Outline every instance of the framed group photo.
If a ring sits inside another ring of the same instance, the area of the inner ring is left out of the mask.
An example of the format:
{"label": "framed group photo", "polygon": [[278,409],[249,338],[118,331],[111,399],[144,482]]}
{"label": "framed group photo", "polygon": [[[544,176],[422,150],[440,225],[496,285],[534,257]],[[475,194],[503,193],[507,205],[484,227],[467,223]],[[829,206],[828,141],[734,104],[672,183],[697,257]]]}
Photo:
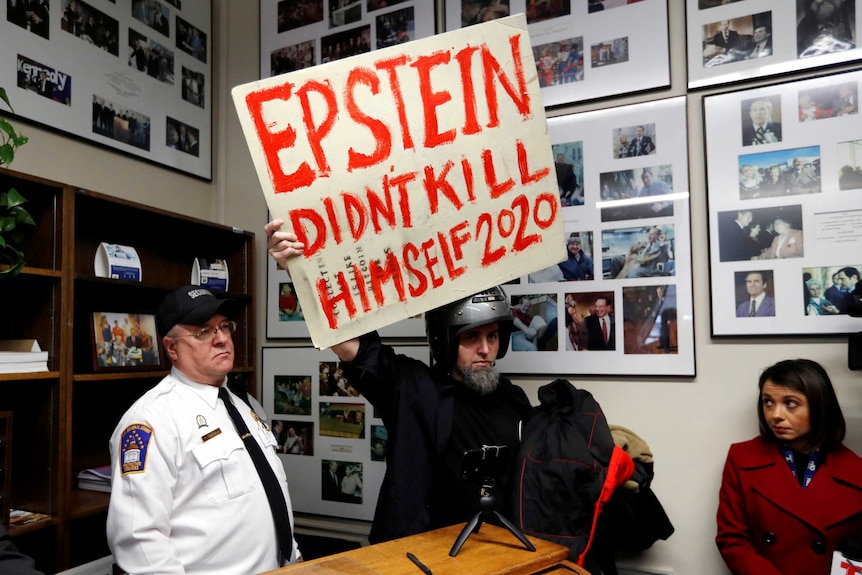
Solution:
{"label": "framed group photo", "polygon": [[584,1],[562,0],[540,1],[530,0],[445,0],[445,29],[449,31],[520,13],[526,15],[543,102],[546,107],[559,106],[592,99],[670,86],[667,0],[592,0]]}
{"label": "framed group photo", "polygon": [[861,72],[850,72],[708,96],[703,99],[709,216],[710,278],[713,335],[799,335],[852,333],[862,330],[862,319],[849,317],[848,311],[862,267],[860,230],[862,226],[862,210],[859,198],[862,191],[862,119],[857,109]]}
{"label": "framed group photo", "polygon": [[165,363],[160,348],[161,334],[157,333],[156,317],[151,314],[120,312],[108,312],[98,311],[92,313],[92,342],[94,371],[109,371],[157,370],[164,369]]}
{"label": "framed group photo", "polygon": [[707,0],[686,0],[688,71],[688,88],[699,88],[718,84],[765,77],[858,60],[862,55],[858,47],[858,31],[862,18],[856,0]]}
{"label": "framed group photo", "polygon": [[[286,469],[295,511],[366,520],[372,520],[384,474],[388,435],[385,427],[371,405],[351,385],[349,372],[343,370],[335,352],[307,347],[263,347],[262,352],[262,405],[269,416],[279,455]],[[430,354],[427,345],[417,346],[395,346],[395,351],[429,364]]]}
{"label": "framed group photo", "polygon": [[426,0],[398,0],[394,1],[366,0],[341,1],[331,0],[260,0],[260,78],[267,78],[317,65],[430,36],[435,35],[435,2]]}
{"label": "framed group photo", "polygon": [[[504,285],[516,320],[509,353],[497,363],[503,374],[645,374],[690,376],[695,374],[686,112],[686,97],[677,97],[640,104],[550,118],[548,122],[561,199],[575,197],[578,201],[563,201],[567,260]],[[571,182],[571,173],[577,176],[576,184]]]}
{"label": "framed group photo", "polygon": [[212,118],[211,3],[175,0],[9,0],[0,5],[0,35],[6,48],[0,57],[0,85],[4,86],[18,116],[102,146],[208,180],[212,180]]}

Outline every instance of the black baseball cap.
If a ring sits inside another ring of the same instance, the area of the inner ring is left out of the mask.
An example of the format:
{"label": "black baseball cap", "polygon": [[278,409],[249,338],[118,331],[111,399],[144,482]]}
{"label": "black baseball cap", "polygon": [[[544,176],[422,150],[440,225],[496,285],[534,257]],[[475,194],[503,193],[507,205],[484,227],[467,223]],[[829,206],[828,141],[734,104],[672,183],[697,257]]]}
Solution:
{"label": "black baseball cap", "polygon": [[194,285],[186,285],[167,295],[161,303],[157,311],[157,318],[160,335],[164,337],[176,324],[203,325],[215,315],[220,313],[230,319],[240,312],[243,304],[237,300],[228,298],[218,298],[210,290]]}

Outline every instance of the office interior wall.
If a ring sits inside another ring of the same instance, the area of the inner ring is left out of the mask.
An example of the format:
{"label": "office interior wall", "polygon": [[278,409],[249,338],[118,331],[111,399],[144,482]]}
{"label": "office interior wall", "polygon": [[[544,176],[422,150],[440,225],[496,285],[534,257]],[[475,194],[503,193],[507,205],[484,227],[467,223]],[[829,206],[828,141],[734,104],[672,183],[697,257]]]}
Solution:
{"label": "office interior wall", "polygon": [[[785,358],[805,357],[821,362],[833,378],[848,424],[847,445],[859,453],[862,448],[862,374],[848,371],[846,365],[847,342],[845,337],[787,338],[710,338],[707,215],[701,103],[704,94],[734,89],[728,86],[688,94],[689,155],[692,225],[694,312],[697,377],[689,378],[631,377],[577,377],[577,364],[573,362],[570,378],[576,386],[589,390],[601,404],[609,422],[627,427],[645,438],[654,453],[656,476],[653,487],[676,528],[675,535],[637,556],[625,558],[625,565],[645,571],[723,575],[728,573],[714,545],[716,505],[722,467],[729,444],[756,436],[756,380],[762,368]],[[21,125],[32,142],[22,150],[13,167],[17,170],[252,231],[257,234],[256,285],[257,345],[289,345],[282,341],[265,339],[266,250],[262,232],[267,210],[228,92],[232,86],[257,79],[259,42],[257,2],[213,1],[214,55],[214,180],[206,182],[25,124]],[[548,112],[551,116],[686,94],[685,27],[685,0],[669,0],[672,87],[668,89],[581,104]],[[552,378],[517,378],[535,404],[537,389]],[[134,222],[110,222],[106,225],[134,225]]]}

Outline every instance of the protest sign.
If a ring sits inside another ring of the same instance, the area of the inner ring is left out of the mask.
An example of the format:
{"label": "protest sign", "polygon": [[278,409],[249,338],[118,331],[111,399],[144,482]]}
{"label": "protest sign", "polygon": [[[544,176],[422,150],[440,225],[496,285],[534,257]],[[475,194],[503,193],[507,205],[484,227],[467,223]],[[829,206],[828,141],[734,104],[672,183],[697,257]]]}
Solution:
{"label": "protest sign", "polygon": [[564,260],[566,256],[562,216],[550,141],[525,19],[519,15],[234,87],[232,95],[271,216],[283,219],[305,244],[305,256],[290,259],[289,268],[315,347],[327,347]]}

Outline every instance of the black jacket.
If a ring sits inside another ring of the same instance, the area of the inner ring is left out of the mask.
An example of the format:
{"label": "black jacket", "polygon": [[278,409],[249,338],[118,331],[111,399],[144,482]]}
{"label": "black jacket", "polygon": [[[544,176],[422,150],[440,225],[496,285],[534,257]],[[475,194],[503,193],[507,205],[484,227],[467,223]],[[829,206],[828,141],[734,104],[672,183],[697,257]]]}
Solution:
{"label": "black jacket", "polygon": [[[453,423],[455,407],[454,392],[458,383],[441,370],[430,368],[420,361],[398,354],[389,346],[383,344],[375,332],[361,337],[359,350],[355,359],[344,364],[350,371],[348,378],[352,385],[370,401],[380,415],[388,431],[387,469],[380,491],[369,541],[375,543],[423,532],[430,528],[431,515],[427,506],[440,457],[448,441]],[[496,393],[504,394],[525,416],[531,406],[523,391],[502,376]]]}

